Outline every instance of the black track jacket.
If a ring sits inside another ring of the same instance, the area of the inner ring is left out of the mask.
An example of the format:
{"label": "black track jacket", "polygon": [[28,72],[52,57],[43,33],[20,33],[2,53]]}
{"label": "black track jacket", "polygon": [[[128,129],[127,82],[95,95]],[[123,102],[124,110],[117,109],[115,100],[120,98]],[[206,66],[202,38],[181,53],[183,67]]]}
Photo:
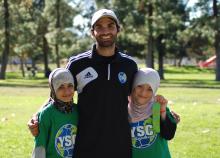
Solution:
{"label": "black track jacket", "polygon": [[115,55],[111,57],[104,57],[97,54],[94,45],[92,50],[80,54],[76,56],[71,57],[67,65],[67,69],[69,69],[73,75],[78,94],[78,108],[79,114],[78,131],[74,151],[74,158],[131,158],[131,133],[128,118],[128,112],[127,110],[128,102],[127,98],[131,91],[133,77],[137,70],[137,65],[130,57],[120,52],[116,49]]}

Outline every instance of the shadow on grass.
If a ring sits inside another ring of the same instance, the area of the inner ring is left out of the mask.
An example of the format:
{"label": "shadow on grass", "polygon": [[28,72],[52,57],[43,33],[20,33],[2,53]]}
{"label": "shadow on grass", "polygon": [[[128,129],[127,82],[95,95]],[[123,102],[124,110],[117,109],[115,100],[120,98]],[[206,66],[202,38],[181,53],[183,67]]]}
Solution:
{"label": "shadow on grass", "polygon": [[44,78],[40,79],[39,78],[29,79],[19,78],[16,78],[12,79],[0,80],[0,87],[48,87],[48,79]]}
{"label": "shadow on grass", "polygon": [[201,80],[185,79],[171,79],[167,80],[162,80],[161,83],[161,87],[175,87],[192,88],[205,88],[220,89],[220,82],[211,80]]}
{"label": "shadow on grass", "polygon": [[201,68],[194,66],[186,66],[182,67],[171,67],[165,68],[164,72],[170,74],[187,74],[202,73],[214,73],[214,69],[206,68]]}
{"label": "shadow on grass", "polygon": [[48,88],[49,87],[47,82],[47,85],[46,83],[40,84],[28,84],[22,83],[24,84],[14,83],[9,83],[11,84],[7,83],[0,83],[0,87],[14,87],[15,88],[19,87],[32,88],[37,88],[35,87],[43,88]]}

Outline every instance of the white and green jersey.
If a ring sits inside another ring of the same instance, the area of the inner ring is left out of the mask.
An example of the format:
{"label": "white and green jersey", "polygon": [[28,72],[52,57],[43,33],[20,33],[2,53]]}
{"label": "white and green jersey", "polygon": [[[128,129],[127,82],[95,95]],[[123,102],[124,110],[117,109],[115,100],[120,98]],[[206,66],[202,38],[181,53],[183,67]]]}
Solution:
{"label": "white and green jersey", "polygon": [[72,113],[63,113],[59,111],[52,105],[47,105],[42,111],[39,115],[39,134],[35,139],[35,147],[44,147],[46,151],[46,158],[72,158],[75,141],[76,134],[77,130],[78,115],[77,110],[75,105]]}
{"label": "white and green jersey", "polygon": [[[162,133],[156,133],[154,129],[153,128],[153,121],[152,116],[148,118],[137,122],[130,123],[131,127],[132,147],[132,158],[171,158],[167,142],[167,140],[162,137],[161,134]],[[172,118],[168,108],[167,111],[167,118],[169,119],[171,118],[172,120]],[[160,127],[163,128],[163,126]]]}

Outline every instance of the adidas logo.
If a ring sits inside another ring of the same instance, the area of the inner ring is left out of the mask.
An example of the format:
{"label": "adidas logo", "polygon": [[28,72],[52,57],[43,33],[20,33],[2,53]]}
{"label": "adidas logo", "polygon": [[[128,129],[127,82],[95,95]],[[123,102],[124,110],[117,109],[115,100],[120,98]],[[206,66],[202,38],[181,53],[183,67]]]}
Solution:
{"label": "adidas logo", "polygon": [[84,76],[84,79],[91,78],[93,78],[93,75],[89,72],[85,74],[87,75]]}

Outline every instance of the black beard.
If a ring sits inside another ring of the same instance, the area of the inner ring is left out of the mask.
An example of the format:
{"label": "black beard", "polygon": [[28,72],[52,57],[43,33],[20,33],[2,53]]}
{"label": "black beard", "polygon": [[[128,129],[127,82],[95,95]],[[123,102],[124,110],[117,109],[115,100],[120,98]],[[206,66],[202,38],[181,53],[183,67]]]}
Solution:
{"label": "black beard", "polygon": [[118,37],[113,37],[113,39],[108,41],[104,41],[100,39],[98,39],[96,40],[99,46],[102,47],[112,47],[116,42],[116,38]]}
{"label": "black beard", "polygon": [[97,41],[98,45],[101,47],[112,47],[113,46],[115,42],[113,41],[109,42],[111,41],[106,42],[105,40],[105,42],[101,41]]}

